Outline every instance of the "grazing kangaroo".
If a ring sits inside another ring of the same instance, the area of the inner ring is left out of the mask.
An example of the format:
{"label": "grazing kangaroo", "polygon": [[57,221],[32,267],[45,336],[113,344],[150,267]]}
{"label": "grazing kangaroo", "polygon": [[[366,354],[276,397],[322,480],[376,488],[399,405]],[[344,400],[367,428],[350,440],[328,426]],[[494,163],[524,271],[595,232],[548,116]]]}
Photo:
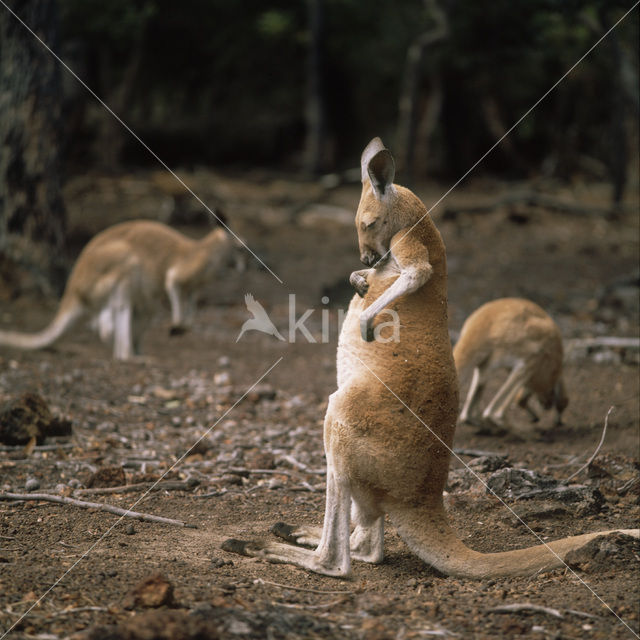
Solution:
{"label": "grazing kangaroo", "polygon": [[[323,529],[277,524],[273,531],[290,542],[317,547],[313,550],[276,542],[224,541],[223,549],[276,562],[291,563],[331,577],[349,575],[351,558],[375,563],[383,560],[383,529],[385,512],[414,553],[443,573],[472,578],[533,574],[540,570],[561,566],[566,553],[605,532],[588,534],[522,550],[485,554],[468,549],[450,528],[441,497],[446,482],[458,408],[457,379],[447,327],[446,261],[444,244],[424,205],[410,190],[393,184],[394,164],[389,152],[376,137],[362,154],[363,189],[356,217],[361,260],[372,268],[351,276],[363,297],[353,296],[341,333],[337,355],[338,389],[330,396],[324,426],[324,439],[327,462],[326,508]],[[377,314],[387,304],[397,311],[403,328],[400,342],[369,339],[375,336]],[[350,508],[355,529],[350,535]]]}
{"label": "grazing kangaroo", "polygon": [[117,224],[97,234],[81,252],[72,270],[57,312],[49,326],[40,332],[31,334],[12,331],[0,331],[0,345],[24,349],[38,349],[52,344],[83,316],[92,315],[96,317],[100,338],[105,341],[113,337],[113,357],[124,361],[139,352],[140,341],[160,294],[164,290],[169,298],[172,320],[171,333],[180,333],[193,310],[196,294],[223,266],[232,263],[237,250],[234,240],[221,228],[217,228],[200,240],[193,240],[161,223],[144,220],[137,220]]}
{"label": "grazing kangaroo", "polygon": [[[562,373],[563,350],[561,334],[556,324],[542,308],[529,300],[516,298],[503,298],[486,303],[473,312],[464,323],[453,353],[458,374],[461,378],[472,370],[470,386],[460,416],[460,421],[479,424],[503,426],[503,413],[517,397],[519,406],[526,410],[534,422],[539,418],[527,403],[533,393],[546,410],[555,407],[557,415],[556,425],[561,424],[562,413],[568,404]],[[510,367],[510,372],[506,380],[478,418],[475,410],[484,388],[484,376],[499,367]]]}

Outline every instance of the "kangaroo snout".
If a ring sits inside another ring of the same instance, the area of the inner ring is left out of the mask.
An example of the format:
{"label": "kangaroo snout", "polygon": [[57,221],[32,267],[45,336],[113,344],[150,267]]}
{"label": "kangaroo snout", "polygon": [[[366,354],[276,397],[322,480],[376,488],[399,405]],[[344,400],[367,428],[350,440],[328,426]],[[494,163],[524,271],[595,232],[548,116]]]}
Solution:
{"label": "kangaroo snout", "polygon": [[360,253],[360,258],[361,262],[368,267],[372,267],[375,263],[379,261],[380,256],[377,252],[373,250],[368,249]]}

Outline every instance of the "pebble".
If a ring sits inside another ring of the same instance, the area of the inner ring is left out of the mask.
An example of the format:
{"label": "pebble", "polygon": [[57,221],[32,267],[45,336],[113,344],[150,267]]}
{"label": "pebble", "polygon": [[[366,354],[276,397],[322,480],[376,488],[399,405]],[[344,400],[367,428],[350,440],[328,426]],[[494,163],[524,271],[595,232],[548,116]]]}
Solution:
{"label": "pebble", "polygon": [[25,489],[28,491],[34,491],[40,488],[40,481],[35,478],[31,477],[26,480],[25,485]]}
{"label": "pebble", "polygon": [[128,535],[134,535],[136,532],[133,524],[131,523],[129,523],[125,528],[125,534]]}
{"label": "pebble", "polygon": [[223,386],[231,384],[231,377],[229,373],[225,371],[214,374],[214,384],[217,386]]}

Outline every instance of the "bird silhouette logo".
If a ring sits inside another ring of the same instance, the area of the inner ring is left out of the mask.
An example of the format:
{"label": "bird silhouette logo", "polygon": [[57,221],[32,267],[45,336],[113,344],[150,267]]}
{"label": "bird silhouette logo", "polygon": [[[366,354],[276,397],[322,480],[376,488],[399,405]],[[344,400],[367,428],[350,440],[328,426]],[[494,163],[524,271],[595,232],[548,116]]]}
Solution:
{"label": "bird silhouette logo", "polygon": [[237,343],[246,331],[252,330],[259,331],[273,336],[282,341],[286,340],[280,333],[269,317],[262,305],[254,298],[252,294],[248,293],[245,296],[245,302],[247,309],[253,316],[243,324],[240,332],[236,340]]}

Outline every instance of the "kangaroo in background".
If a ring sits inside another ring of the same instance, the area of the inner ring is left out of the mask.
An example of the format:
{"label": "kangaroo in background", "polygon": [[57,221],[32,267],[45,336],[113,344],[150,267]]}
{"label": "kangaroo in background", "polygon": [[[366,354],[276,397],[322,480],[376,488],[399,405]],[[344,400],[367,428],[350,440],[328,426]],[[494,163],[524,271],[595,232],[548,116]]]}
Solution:
{"label": "kangaroo in background", "polygon": [[24,349],[38,349],[51,345],[84,316],[94,315],[101,340],[106,341],[113,338],[113,357],[124,361],[139,352],[141,337],[150,319],[162,290],[168,296],[171,308],[171,334],[182,333],[194,309],[196,294],[226,265],[232,264],[238,250],[234,239],[220,227],[199,240],[193,240],[159,222],[144,220],[134,220],[114,225],[97,234],[82,250],[72,270],[57,312],[50,324],[42,331],[31,334],[12,331],[0,331],[0,345]]}
{"label": "kangaroo in background", "polygon": [[[545,410],[556,408],[556,425],[561,424],[562,412],[569,405],[562,376],[563,351],[562,338],[558,327],[548,314],[536,304],[526,299],[512,298],[502,298],[486,303],[473,312],[463,324],[460,337],[453,351],[458,374],[462,379],[472,370],[472,378],[460,416],[460,421],[478,424],[503,426],[503,415],[508,406],[517,399],[519,406],[526,410],[533,421],[538,421],[538,415],[527,405],[531,395],[535,395]],[[479,417],[476,408],[484,388],[486,375],[501,367],[510,367],[510,374]]]}
{"label": "kangaroo in background", "polygon": [[[582,535],[523,550],[484,554],[471,550],[460,541],[448,523],[442,496],[447,477],[458,409],[458,385],[447,325],[446,256],[442,239],[421,201],[410,190],[393,184],[395,162],[378,137],[371,140],[361,157],[363,188],[356,216],[361,261],[372,268],[351,275],[360,295],[353,297],[340,335],[337,358],[338,389],[330,396],[323,430],[327,462],[326,505],[323,528],[277,524],[272,531],[289,542],[316,547],[312,550],[284,543],[228,540],[222,544],[225,550],[278,562],[291,563],[328,576],[348,576],[352,558],[375,563],[383,560],[384,516],[387,512],[402,538],[419,557],[443,573],[472,578],[525,575],[561,566],[566,553],[609,531]],[[402,326],[400,342],[372,340],[380,324],[377,314],[388,304],[398,313]],[[639,529],[623,532],[639,537]],[[350,533],[350,506],[354,530]]]}

